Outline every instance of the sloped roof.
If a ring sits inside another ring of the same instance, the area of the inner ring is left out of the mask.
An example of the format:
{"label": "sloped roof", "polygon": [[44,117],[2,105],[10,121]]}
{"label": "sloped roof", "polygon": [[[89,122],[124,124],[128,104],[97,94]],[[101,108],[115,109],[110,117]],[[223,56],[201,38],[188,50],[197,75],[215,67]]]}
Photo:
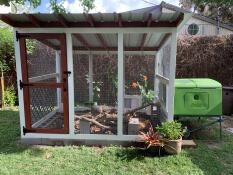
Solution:
{"label": "sloped roof", "polygon": [[[184,15],[187,12],[180,8],[173,8],[175,7],[163,2],[159,5],[149,7],[149,10],[143,9],[136,10],[120,13],[97,13],[91,14],[83,13],[47,14],[38,13],[30,14],[0,14],[0,19],[13,27],[30,28],[61,28],[84,27],[90,27],[94,28],[103,27],[134,27],[132,28],[141,27],[176,27],[183,21]],[[117,50],[117,34],[105,34],[107,33],[99,34],[81,34],[77,32],[72,35],[74,49],[81,50],[110,51]],[[154,51],[159,50],[165,41],[169,38],[170,34],[168,33],[140,33],[134,34],[126,33],[124,37],[124,51]],[[38,40],[55,49],[59,49],[59,43],[55,40],[50,39],[46,40]]]}
{"label": "sloped roof", "polygon": [[75,13],[53,14],[44,13],[24,14],[0,14],[0,19],[6,23],[13,27],[20,27],[27,28],[34,27],[32,28],[43,27],[54,27],[52,28],[61,27],[66,27],[64,28],[71,27],[177,27],[183,19],[184,13],[187,13],[181,8],[175,8],[169,4],[163,2],[159,5],[149,7],[149,10],[143,9],[139,10],[135,10],[121,13],[95,13],[91,14],[83,13]]}

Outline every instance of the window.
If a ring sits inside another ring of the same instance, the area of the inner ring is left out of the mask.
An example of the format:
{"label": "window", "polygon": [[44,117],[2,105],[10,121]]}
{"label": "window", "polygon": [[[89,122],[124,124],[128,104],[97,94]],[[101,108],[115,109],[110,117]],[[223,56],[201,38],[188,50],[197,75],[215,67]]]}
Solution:
{"label": "window", "polygon": [[198,25],[193,23],[194,24],[191,24],[189,25],[187,31],[188,29],[188,34],[192,35],[196,35],[199,31],[199,26]]}

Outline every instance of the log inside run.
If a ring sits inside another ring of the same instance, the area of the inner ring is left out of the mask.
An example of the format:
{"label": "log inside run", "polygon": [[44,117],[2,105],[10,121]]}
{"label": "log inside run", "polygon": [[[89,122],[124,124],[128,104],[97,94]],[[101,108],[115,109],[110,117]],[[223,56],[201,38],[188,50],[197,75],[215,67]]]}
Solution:
{"label": "log inside run", "polygon": [[92,116],[90,115],[80,115],[82,116],[75,115],[75,119],[76,118],[80,120],[85,120],[90,122],[102,128],[107,129],[111,129],[111,127],[109,126],[104,125],[100,123],[94,119],[89,118],[87,118]]}

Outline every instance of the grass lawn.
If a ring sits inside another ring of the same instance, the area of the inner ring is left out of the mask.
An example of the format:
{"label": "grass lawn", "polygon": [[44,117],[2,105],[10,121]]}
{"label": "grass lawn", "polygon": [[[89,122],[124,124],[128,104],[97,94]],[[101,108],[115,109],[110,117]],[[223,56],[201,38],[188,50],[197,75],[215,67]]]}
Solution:
{"label": "grass lawn", "polygon": [[[19,137],[20,139],[18,112],[8,111],[0,111],[0,175],[11,174],[15,175],[20,174],[27,175],[46,174],[56,174],[60,175],[71,174],[92,174],[90,175],[104,174],[109,175],[113,174],[122,175],[120,174],[135,175],[154,174],[159,175],[172,174],[183,175],[181,174],[193,175],[197,174],[218,175],[233,174],[233,137],[224,133],[224,140],[222,143],[218,142],[211,142],[197,141],[199,148],[183,150],[181,154],[176,156],[172,156],[164,155],[160,157],[157,156],[153,157],[151,156],[143,150],[134,148],[110,147],[100,148],[80,146],[49,147],[41,146],[25,146],[18,144]],[[217,137],[216,130],[213,130],[215,136]]]}

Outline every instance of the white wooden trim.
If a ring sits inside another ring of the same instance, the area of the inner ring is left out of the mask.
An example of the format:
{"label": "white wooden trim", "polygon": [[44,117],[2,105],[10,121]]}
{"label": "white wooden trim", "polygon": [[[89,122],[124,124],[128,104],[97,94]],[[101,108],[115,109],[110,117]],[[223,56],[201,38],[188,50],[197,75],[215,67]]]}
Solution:
{"label": "white wooden trim", "polygon": [[52,78],[57,78],[59,74],[57,73],[50,73],[52,74],[47,74],[39,76],[29,78],[29,82],[32,83],[44,80]]}
{"label": "white wooden trim", "polygon": [[[56,67],[56,71],[57,75],[56,79],[57,83],[61,82],[61,77],[60,75],[61,73],[60,68],[61,70],[60,61],[60,56],[59,51],[55,51]],[[59,110],[60,111],[62,112],[61,108],[62,110],[63,108],[61,102],[61,88],[57,88],[57,106]]]}
{"label": "white wooden trim", "polygon": [[156,79],[160,80],[161,82],[161,83],[165,84],[169,84],[169,79],[159,74],[156,74]]}
{"label": "white wooden trim", "polygon": [[173,32],[171,38],[171,42],[170,65],[169,70],[170,68],[169,83],[167,90],[168,94],[167,98],[168,104],[167,102],[168,115],[168,119],[169,121],[173,120],[174,116],[174,96],[175,92],[174,87],[175,80],[176,66],[176,61],[177,43],[177,33],[175,32]]}
{"label": "white wooden trim", "polygon": [[165,103],[161,103],[161,109],[164,113],[167,117],[168,116],[168,112],[164,104]]}
{"label": "white wooden trim", "polygon": [[170,33],[174,31],[176,31],[176,27],[149,27],[151,28],[145,27],[140,27],[136,28],[132,27],[126,28],[99,28],[90,27],[86,28],[16,28],[17,31],[21,33],[71,33],[69,34],[76,33],[119,33],[117,32],[122,33]]}
{"label": "white wooden trim", "polygon": [[69,134],[53,134],[35,133],[27,133],[27,134],[22,136],[22,138],[34,139],[35,138],[53,139],[59,139],[66,140],[64,139],[81,140],[96,140],[119,141],[136,141],[140,140],[139,136],[137,135],[119,135],[95,134],[77,134],[73,135]]}
{"label": "white wooden trim", "polygon": [[68,87],[69,103],[69,133],[70,135],[74,135],[74,102],[74,77],[73,64],[73,60],[72,43],[72,38],[71,34],[66,34],[66,38],[67,52],[67,61],[68,71],[71,71],[71,73],[68,78]]}
{"label": "white wooden trim", "polygon": [[94,97],[93,89],[93,56],[90,52],[89,57],[89,72],[88,76],[89,74],[88,79],[89,83],[88,81],[89,85],[89,101],[92,102],[93,102],[93,95]]}
{"label": "white wooden trim", "polygon": [[184,15],[184,19],[182,21],[178,26],[177,29],[177,31],[178,33],[187,22],[190,18],[191,19],[193,14],[191,13],[185,13]]}
{"label": "white wooden trim", "polygon": [[16,65],[17,81],[18,96],[19,106],[19,111],[20,123],[21,135],[22,138],[23,134],[23,126],[25,126],[25,116],[23,96],[23,90],[20,89],[19,81],[22,80],[21,62],[20,55],[20,48],[19,43],[16,38],[16,32],[17,31],[13,30],[14,34],[14,43],[15,53]]}
{"label": "white wooden trim", "polygon": [[123,136],[123,122],[124,104],[124,61],[123,38],[123,33],[118,33],[118,68],[118,95],[118,106],[117,123],[117,134],[121,136],[122,134]]}
{"label": "white wooden trim", "polygon": [[32,125],[32,128],[36,128],[42,124],[43,123],[50,119],[52,116],[56,114],[57,110],[56,108],[55,110],[49,113],[42,118],[38,121]]}
{"label": "white wooden trim", "polygon": [[[153,55],[157,52],[155,51],[124,51],[124,55],[148,55],[155,56]],[[106,55],[113,54],[117,54],[118,51],[91,51],[92,55]],[[82,54],[87,54],[87,55],[91,52],[89,51],[84,51],[74,50],[73,53]]]}

